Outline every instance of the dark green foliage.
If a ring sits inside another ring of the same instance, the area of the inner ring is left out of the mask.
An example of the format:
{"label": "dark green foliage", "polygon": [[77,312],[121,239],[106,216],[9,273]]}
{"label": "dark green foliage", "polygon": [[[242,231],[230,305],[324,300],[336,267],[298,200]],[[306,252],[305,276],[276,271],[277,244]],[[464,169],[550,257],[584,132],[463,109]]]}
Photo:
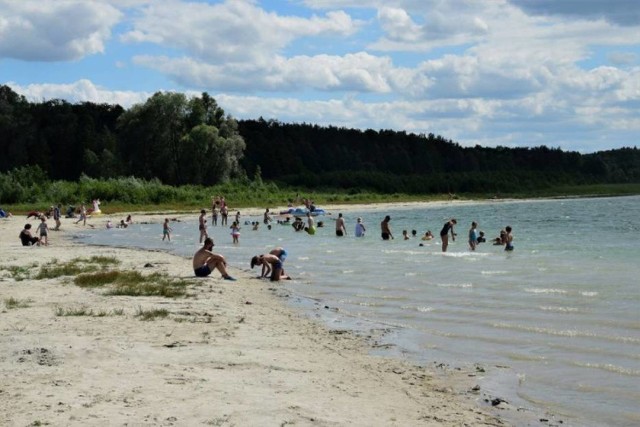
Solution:
{"label": "dark green foliage", "polygon": [[[640,149],[628,148],[584,154],[546,147],[514,148],[463,147],[440,136],[381,130],[361,130],[303,124],[288,124],[262,119],[236,122],[206,93],[191,99],[180,93],[156,93],[144,103],[125,110],[119,106],[89,103],[71,104],[60,100],[32,103],[0,84],[0,204],[54,203],[77,204],[99,197],[102,201],[132,204],[207,205],[212,194],[222,194],[243,204],[285,201],[280,193],[298,190],[419,194],[448,193],[507,193],[545,190],[553,187],[618,183],[640,183]],[[279,191],[273,181],[286,187]]]}

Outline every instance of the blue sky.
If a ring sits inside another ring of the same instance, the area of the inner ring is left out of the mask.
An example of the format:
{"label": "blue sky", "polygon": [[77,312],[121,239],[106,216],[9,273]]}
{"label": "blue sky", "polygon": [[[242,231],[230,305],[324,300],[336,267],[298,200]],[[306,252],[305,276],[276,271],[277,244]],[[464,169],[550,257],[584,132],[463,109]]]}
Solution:
{"label": "blue sky", "polygon": [[467,146],[547,146],[586,152],[638,145],[640,117],[640,2],[629,0],[264,0],[189,1],[179,0],[0,0],[0,82],[33,101],[57,98],[75,101],[118,103],[126,107],[140,103],[156,91],[178,91],[193,95],[208,91],[229,114],[241,120],[262,117],[281,121],[438,134]]}

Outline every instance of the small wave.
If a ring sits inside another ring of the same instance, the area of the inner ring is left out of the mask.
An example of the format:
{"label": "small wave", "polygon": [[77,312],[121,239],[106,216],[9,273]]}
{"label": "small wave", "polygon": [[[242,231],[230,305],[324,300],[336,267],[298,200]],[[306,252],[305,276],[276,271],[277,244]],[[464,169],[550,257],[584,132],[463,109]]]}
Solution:
{"label": "small wave", "polygon": [[594,297],[600,294],[598,293],[600,292],[592,291],[584,291],[586,292],[581,292],[581,295],[587,297]]}
{"label": "small wave", "polygon": [[577,308],[572,307],[552,306],[539,306],[539,309],[545,311],[557,312],[562,313],[574,313],[579,311],[579,309]]}
{"label": "small wave", "polygon": [[558,330],[549,328],[501,323],[493,323],[492,327],[496,328],[528,332],[556,336],[578,338],[589,338],[610,341],[627,343],[640,344],[640,338],[615,335],[606,335],[598,334],[593,332],[576,330]]}
{"label": "small wave", "polygon": [[434,310],[433,307],[417,306],[402,306],[401,308],[404,310],[412,310],[424,313],[428,312],[432,312]]}
{"label": "small wave", "polygon": [[298,257],[297,259],[301,261],[307,261],[311,258],[307,257]]}
{"label": "small wave", "polygon": [[615,365],[611,364],[586,363],[573,361],[575,362],[570,362],[574,365],[580,367],[596,369],[604,370],[609,372],[621,374],[629,376],[640,376],[640,370],[630,369]]}
{"label": "small wave", "polygon": [[449,288],[472,288],[474,284],[470,283],[452,284],[446,284],[442,283],[444,284],[437,284],[438,287]]}
{"label": "small wave", "polygon": [[566,291],[561,289],[547,288],[527,288],[526,287],[525,292],[539,294],[565,294],[568,292]]}
{"label": "small wave", "polygon": [[501,275],[508,274],[508,271],[503,271],[498,270],[494,271],[481,271],[481,274],[484,275]]}
{"label": "small wave", "polygon": [[342,274],[350,274],[354,273],[354,270],[344,270],[343,269]]}

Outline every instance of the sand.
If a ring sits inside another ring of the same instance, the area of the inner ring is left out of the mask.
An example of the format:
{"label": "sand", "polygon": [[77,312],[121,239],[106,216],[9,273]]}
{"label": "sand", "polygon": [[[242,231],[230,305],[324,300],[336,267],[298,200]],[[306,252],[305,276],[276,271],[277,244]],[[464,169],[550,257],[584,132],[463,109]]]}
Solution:
{"label": "sand", "polygon": [[[122,262],[115,268],[146,273],[161,272],[175,278],[192,278],[191,260],[164,253],[127,249],[85,246],[72,239],[83,227],[64,219],[62,232],[50,232],[49,247],[22,247],[17,236],[26,221],[23,217],[0,220],[0,370],[0,426],[53,425],[156,425],[273,426],[296,425],[330,426],[427,425],[452,426],[505,425],[471,388],[477,383],[475,370],[415,366],[405,361],[370,355],[378,337],[357,336],[344,330],[331,330],[286,305],[287,292],[277,284],[255,278],[255,272],[230,269],[237,282],[223,281],[217,273],[206,279],[192,279],[186,298],[107,296],[102,289],[87,289],[76,286],[70,277],[16,280],[11,268],[24,267],[31,273],[55,259],[60,263],[93,255],[113,256]],[[146,322],[135,314],[150,309],[167,309],[169,316]],[[59,311],[81,310],[94,312],[94,316],[59,316]],[[160,217],[149,217],[144,220],[160,223]],[[19,302],[18,307],[10,307],[9,299]]]}

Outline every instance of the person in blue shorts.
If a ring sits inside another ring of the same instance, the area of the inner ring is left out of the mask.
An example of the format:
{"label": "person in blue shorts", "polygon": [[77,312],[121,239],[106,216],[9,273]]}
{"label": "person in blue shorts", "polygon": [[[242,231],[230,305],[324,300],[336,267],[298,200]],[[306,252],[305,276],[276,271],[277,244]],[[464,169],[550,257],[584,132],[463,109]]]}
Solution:
{"label": "person in blue shorts", "polygon": [[269,276],[271,281],[278,281],[282,279],[290,279],[290,277],[286,276],[283,269],[283,264],[288,255],[287,251],[283,248],[279,247],[272,250],[267,254],[253,256],[250,264],[252,269],[257,265],[262,265],[262,270],[260,278],[265,278]]}
{"label": "person in blue shorts", "polygon": [[513,251],[514,249],[513,242],[512,227],[508,225],[505,229],[506,233],[505,240],[505,251]]}
{"label": "person in blue shorts", "polygon": [[234,281],[236,280],[227,273],[226,268],[226,259],[221,255],[211,252],[214,245],[213,239],[206,237],[202,246],[194,255],[193,260],[193,266],[194,272],[197,277],[204,277],[209,276],[215,268],[220,272],[225,280]]}

